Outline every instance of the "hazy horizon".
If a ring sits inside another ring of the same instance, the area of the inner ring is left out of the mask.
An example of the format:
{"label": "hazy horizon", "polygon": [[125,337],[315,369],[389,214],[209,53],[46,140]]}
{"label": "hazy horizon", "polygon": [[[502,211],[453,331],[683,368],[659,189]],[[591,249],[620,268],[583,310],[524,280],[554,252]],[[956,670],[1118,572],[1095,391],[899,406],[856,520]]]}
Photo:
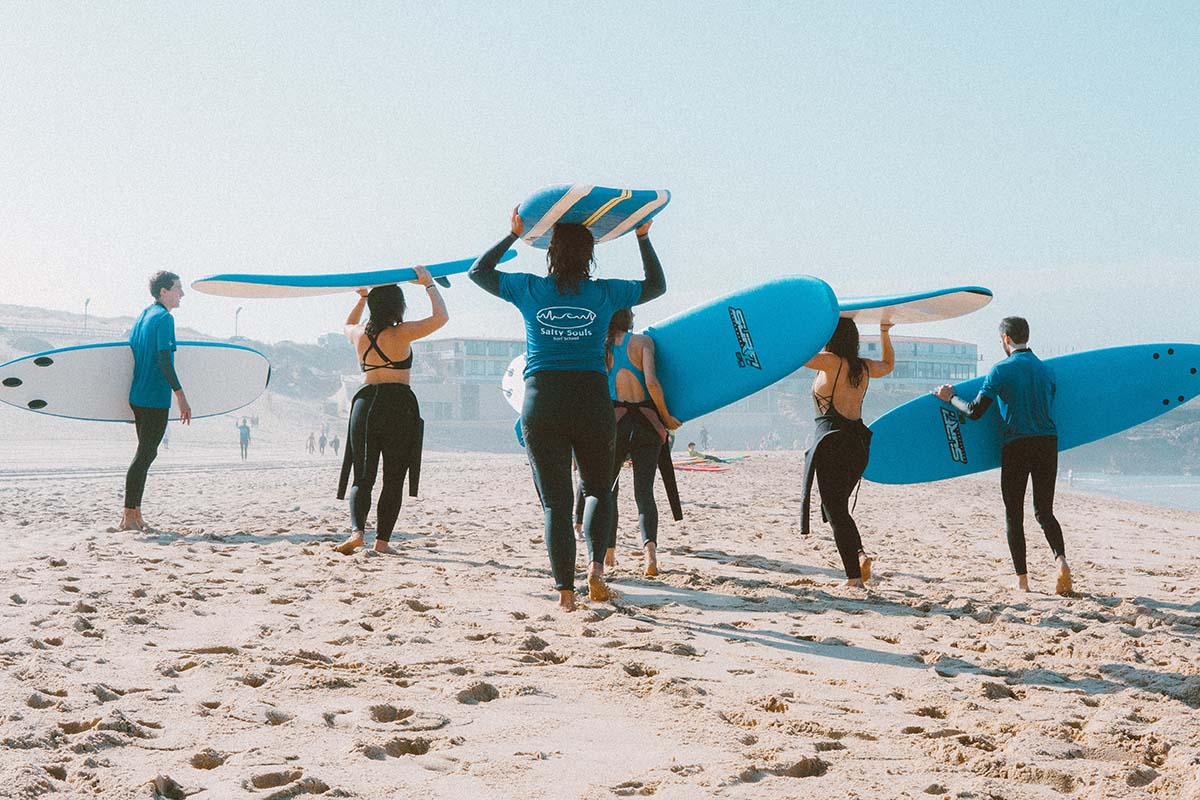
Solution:
{"label": "hazy horizon", "polygon": [[[853,6],[759,7],[619,4],[601,9],[529,4],[512,20],[468,7],[322,6],[155,5],[151,10],[104,3],[83,8],[9,4],[0,9],[0,180],[0,303],[43,307],[108,316],[134,315],[149,302],[144,280],[155,269],[170,268],[190,281],[217,272],[310,273],[361,270],[473,257],[505,234],[509,208],[543,185],[573,181],[673,191],[651,234],[667,274],[668,295],[638,310],[642,326],[739,287],[787,273],[817,274],[846,297],[965,285],[986,285],[997,299],[972,317],[896,330],[899,334],[963,339],[979,344],[986,361],[1000,357],[995,322],[1009,313],[1030,318],[1035,348],[1049,353],[1147,341],[1196,341],[1200,335],[1189,301],[1200,264],[1200,59],[1194,57],[1200,7],[1182,3],[1146,7],[1046,5],[989,8]],[[353,296],[267,301],[210,297],[189,290],[176,314],[180,325],[228,338],[240,305],[239,333],[262,341],[309,341],[340,328]],[[522,336],[519,314],[463,279],[445,293],[453,319],[438,336]],[[597,249],[601,276],[638,277],[637,246],[626,238]],[[543,253],[518,244],[519,257],[503,269],[542,270]]]}

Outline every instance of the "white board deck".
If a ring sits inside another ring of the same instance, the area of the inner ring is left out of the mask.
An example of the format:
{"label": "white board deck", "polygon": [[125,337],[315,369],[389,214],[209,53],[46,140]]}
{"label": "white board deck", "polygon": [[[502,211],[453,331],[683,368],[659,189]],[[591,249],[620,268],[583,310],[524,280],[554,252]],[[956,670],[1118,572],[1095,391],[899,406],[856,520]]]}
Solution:
{"label": "white board deck", "polygon": [[975,286],[966,286],[914,293],[861,297],[839,298],[840,316],[854,319],[858,325],[867,325],[884,323],[901,324],[911,324],[940,321],[970,314],[986,306],[992,299],[992,292],[986,288]]}

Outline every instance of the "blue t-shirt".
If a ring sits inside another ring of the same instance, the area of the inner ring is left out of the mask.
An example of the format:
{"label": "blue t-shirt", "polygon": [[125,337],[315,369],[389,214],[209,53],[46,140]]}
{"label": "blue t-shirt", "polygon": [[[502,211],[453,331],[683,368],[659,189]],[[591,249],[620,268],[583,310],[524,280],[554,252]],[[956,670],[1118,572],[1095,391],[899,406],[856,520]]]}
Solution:
{"label": "blue t-shirt", "polygon": [[1054,372],[1029,349],[1014,351],[1008,358],[995,364],[985,378],[980,394],[996,401],[1003,420],[1003,440],[1005,444],[1021,438],[1056,435],[1057,430],[1051,414],[1056,388]]}
{"label": "blue t-shirt", "polygon": [[134,369],[129,398],[130,405],[151,408],[170,408],[172,391],[158,364],[158,352],[163,351],[176,351],[175,329],[173,317],[165,307],[156,302],[142,312],[131,330],[129,343],[134,355]]}
{"label": "blue t-shirt", "polygon": [[605,344],[610,318],[615,311],[635,305],[641,297],[642,285],[640,281],[611,279],[586,279],[579,284],[579,293],[563,295],[558,292],[554,277],[522,273],[501,273],[500,296],[518,307],[524,317],[527,341],[525,378],[543,370],[586,370],[606,374]]}

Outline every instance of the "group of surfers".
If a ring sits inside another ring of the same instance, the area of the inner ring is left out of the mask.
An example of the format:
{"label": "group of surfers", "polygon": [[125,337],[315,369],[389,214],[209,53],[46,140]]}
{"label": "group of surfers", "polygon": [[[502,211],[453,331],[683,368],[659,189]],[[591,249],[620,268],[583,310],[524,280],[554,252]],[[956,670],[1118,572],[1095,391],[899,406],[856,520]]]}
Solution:
{"label": "group of surfers", "polygon": [[[480,288],[517,307],[524,320],[526,336],[525,392],[520,427],[544,517],[544,538],[561,609],[576,608],[576,547],[572,464],[577,465],[583,502],[582,533],[588,550],[587,593],[593,602],[611,599],[604,568],[612,564],[616,533],[615,485],[625,460],[631,460],[646,576],[657,576],[657,509],[652,485],[665,451],[669,470],[668,432],[677,428],[656,373],[654,341],[633,333],[633,308],[665,294],[665,274],[649,238],[650,221],[635,229],[644,273],[642,280],[594,279],[594,236],[584,225],[555,224],[547,253],[546,275],[497,270],[502,256],[524,232],[524,222],[514,208],[508,234],[474,262],[467,275]],[[358,356],[364,384],[352,400],[338,498],[349,500],[351,535],[335,548],[346,554],[364,546],[372,495],[383,464],[383,477],[377,500],[374,550],[386,553],[400,512],[406,477],[411,497],[418,491],[423,431],[418,402],[409,385],[413,342],[433,334],[450,319],[446,304],[428,271],[418,266],[413,282],[427,291],[432,313],[423,319],[405,320],[406,300],[396,284],[361,290],[343,329]],[[1029,325],[1021,317],[1004,317],[999,326],[1007,358],[992,367],[977,397],[967,402],[945,384],[933,393],[976,420],[995,402],[1004,421],[1001,481],[1008,541],[1019,588],[1029,592],[1023,520],[1025,491],[1032,479],[1035,515],[1057,560],[1056,592],[1066,594],[1072,589],[1061,529],[1053,512],[1058,447],[1052,413],[1055,385],[1053,373],[1028,347]],[[860,357],[858,329],[852,319],[841,318],[827,345],[806,364],[815,371],[816,442],[806,455],[801,530],[808,534],[810,488],[817,483],[823,515],[830,523],[849,586],[862,587],[870,578],[872,565],[848,502],[868,463],[871,433],[862,420],[862,405],[871,380],[891,373],[895,362],[889,323],[880,325],[881,359]],[[129,399],[135,419],[139,447],[127,473],[121,530],[148,528],[140,511],[147,471],[161,442],[174,392],[182,424],[188,424],[192,413],[172,363],[175,340],[172,312],[184,295],[179,276],[163,271],[152,276],[149,287],[155,302],[142,312],[129,337],[136,365]],[[578,315],[567,328],[554,325],[565,313]]]}

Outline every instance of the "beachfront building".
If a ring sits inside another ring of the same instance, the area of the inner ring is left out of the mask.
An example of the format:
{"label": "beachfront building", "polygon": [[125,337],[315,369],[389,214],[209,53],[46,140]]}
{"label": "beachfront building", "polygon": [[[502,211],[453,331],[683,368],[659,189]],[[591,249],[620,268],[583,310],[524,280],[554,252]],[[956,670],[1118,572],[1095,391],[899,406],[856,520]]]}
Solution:
{"label": "beachfront building", "polygon": [[513,420],[517,414],[508,406],[500,390],[500,381],[512,360],[526,351],[524,339],[450,338],[414,342],[414,364],[411,380],[414,390],[421,399],[422,409],[427,419],[460,420]]}

